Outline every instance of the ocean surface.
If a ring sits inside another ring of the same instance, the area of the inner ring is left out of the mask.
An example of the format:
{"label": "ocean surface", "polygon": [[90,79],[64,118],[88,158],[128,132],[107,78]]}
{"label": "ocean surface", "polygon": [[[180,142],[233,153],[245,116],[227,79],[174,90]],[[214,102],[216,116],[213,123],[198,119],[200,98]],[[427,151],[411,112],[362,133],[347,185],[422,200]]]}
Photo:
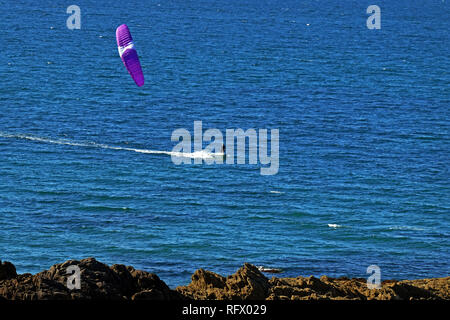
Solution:
{"label": "ocean surface", "polygon": [[[304,275],[365,277],[368,265],[378,265],[383,279],[411,279],[449,276],[450,264],[450,137],[450,65],[450,1],[319,1],[222,1],[214,0],[180,1],[30,1],[0,0],[1,15],[0,108],[0,259],[14,262],[19,273],[39,272],[65,260],[92,257],[109,264],[120,263],[155,273],[171,287],[187,284],[196,268],[204,268],[225,275],[235,272],[245,262],[284,270],[280,277]],[[202,121],[203,129],[279,129],[279,172],[274,175],[261,175],[259,164],[173,164],[169,153],[177,143],[170,140],[175,129],[184,128],[193,133],[194,121]],[[130,27],[147,83],[137,88],[119,58],[115,37],[115,28],[124,22]],[[381,30],[368,30],[366,7],[374,3],[381,7]],[[81,10],[81,30],[69,30],[66,25],[68,5],[77,4]]]}

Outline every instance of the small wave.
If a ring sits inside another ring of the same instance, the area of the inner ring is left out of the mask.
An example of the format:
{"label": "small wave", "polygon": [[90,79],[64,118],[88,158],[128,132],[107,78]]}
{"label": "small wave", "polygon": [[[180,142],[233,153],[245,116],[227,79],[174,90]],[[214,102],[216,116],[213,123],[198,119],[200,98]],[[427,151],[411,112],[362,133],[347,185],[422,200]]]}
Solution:
{"label": "small wave", "polygon": [[273,191],[269,191],[270,193],[277,194],[284,194],[284,192],[272,190]]}
{"label": "small wave", "polygon": [[278,268],[271,268],[263,266],[257,266],[257,267],[260,272],[269,273],[282,273],[283,271],[282,269]]}
{"label": "small wave", "polygon": [[412,231],[425,231],[425,229],[423,228],[413,227],[415,226],[411,226],[405,225],[407,226],[392,226],[387,229],[391,230],[395,230]]}
{"label": "small wave", "polygon": [[328,224],[328,227],[333,228],[338,228],[342,227],[342,225],[336,224]]}
{"label": "small wave", "polygon": [[84,206],[80,206],[78,209],[82,211],[94,212],[113,211],[120,211],[118,212],[125,211],[131,211],[132,209],[133,208],[125,207],[115,207],[100,205],[86,205]]}

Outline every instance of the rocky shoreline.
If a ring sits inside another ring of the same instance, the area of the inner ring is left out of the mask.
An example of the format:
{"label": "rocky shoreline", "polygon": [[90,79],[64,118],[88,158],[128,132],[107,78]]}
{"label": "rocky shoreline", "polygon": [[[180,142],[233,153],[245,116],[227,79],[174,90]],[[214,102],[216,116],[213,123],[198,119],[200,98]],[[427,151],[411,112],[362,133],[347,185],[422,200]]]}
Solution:
{"label": "rocky shoreline", "polygon": [[[319,278],[313,277],[279,278],[275,277],[267,278],[256,266],[246,263],[235,273],[227,277],[202,269],[195,271],[190,284],[171,289],[156,275],[145,271],[137,270],[130,266],[116,264],[109,266],[92,258],[78,260],[70,260],[53,266],[46,270],[33,275],[28,273],[17,275],[15,266],[9,262],[0,262],[0,300],[79,300],[102,299],[125,300],[287,300],[450,300],[450,277],[429,279],[400,281],[390,280],[383,281],[381,289],[367,289],[366,279],[332,278],[325,276]],[[72,265],[79,266],[81,289],[69,289],[67,285],[68,279],[67,268]]]}

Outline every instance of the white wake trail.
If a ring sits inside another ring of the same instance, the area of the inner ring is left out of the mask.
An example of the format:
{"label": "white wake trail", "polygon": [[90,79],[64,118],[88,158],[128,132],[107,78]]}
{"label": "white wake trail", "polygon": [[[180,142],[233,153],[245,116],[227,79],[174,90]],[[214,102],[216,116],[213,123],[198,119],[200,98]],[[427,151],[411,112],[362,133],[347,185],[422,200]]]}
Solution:
{"label": "white wake trail", "polygon": [[77,142],[69,140],[63,139],[55,139],[39,137],[30,135],[20,134],[13,134],[2,132],[0,132],[0,138],[21,139],[45,143],[74,146],[82,147],[99,148],[113,150],[117,150],[128,151],[147,154],[161,154],[178,157],[196,158],[209,159],[219,156],[223,156],[223,153],[211,153],[204,150],[190,153],[176,152],[155,150],[124,147],[114,146],[92,142]]}

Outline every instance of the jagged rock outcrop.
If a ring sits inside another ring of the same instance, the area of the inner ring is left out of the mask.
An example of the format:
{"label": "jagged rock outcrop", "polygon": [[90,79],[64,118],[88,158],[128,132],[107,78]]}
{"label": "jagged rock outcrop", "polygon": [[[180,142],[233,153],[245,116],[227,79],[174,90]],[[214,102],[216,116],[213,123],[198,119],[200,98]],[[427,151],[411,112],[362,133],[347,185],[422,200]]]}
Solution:
{"label": "jagged rock outcrop", "polygon": [[[400,281],[390,280],[383,281],[380,289],[368,289],[366,279],[332,278],[325,276],[320,278],[313,277],[281,278],[273,277],[269,280],[257,267],[247,263],[233,274],[227,277],[202,269],[195,271],[190,284],[171,290],[157,275],[128,266],[117,264],[110,267],[92,258],[78,260],[70,260],[53,266],[48,270],[33,275],[28,273],[18,275],[12,263],[0,261],[0,300],[62,300],[95,299],[132,300],[183,300],[187,299],[206,300],[319,300],[323,299],[344,300],[450,300],[450,277],[429,279]],[[81,288],[70,290],[67,284],[69,274],[67,274],[68,268],[73,265],[79,266]]]}
{"label": "jagged rock outcrop", "polygon": [[192,282],[187,286],[182,286],[175,288],[179,293],[191,299],[246,300],[263,300],[267,297],[269,290],[269,283],[267,278],[253,265],[247,263],[234,274],[225,278],[212,272],[200,269],[195,272],[192,277]]}
{"label": "jagged rock outcrop", "polygon": [[184,296],[193,299],[206,299],[273,300],[408,300],[423,299],[446,300],[450,299],[450,277],[445,278],[403,281],[388,280],[383,282],[381,289],[368,289],[366,279],[331,278],[323,275],[320,279],[314,277],[280,278],[274,277],[269,280],[254,266],[246,264],[234,274],[225,278],[212,272],[201,269],[195,272],[189,285],[177,287],[176,290]]}
{"label": "jagged rock outcrop", "polygon": [[390,280],[382,282],[380,289],[369,289],[365,279],[331,278],[324,276],[319,279],[312,276],[308,278],[300,277],[279,279],[274,277],[269,281],[271,286],[270,293],[267,299],[272,300],[288,299],[291,300],[410,300],[433,299],[435,300],[450,299],[450,277],[437,279],[432,279],[405,281],[394,281]]}
{"label": "jagged rock outcrop", "polygon": [[[134,299],[146,299],[144,298],[167,300],[183,298],[178,293],[172,290],[154,274],[149,273],[144,271],[136,270],[132,267],[117,264],[110,267],[92,258],[88,258],[79,261],[75,260],[70,260],[63,263],[54,265],[48,270],[33,275],[29,274],[16,275],[16,277],[11,278],[0,281],[0,295],[6,299],[23,300],[33,300],[50,299],[54,300],[89,299],[115,299],[119,300]],[[67,268],[72,265],[77,265],[80,269],[80,280],[81,288],[70,290],[67,285],[68,274],[67,273]]]}

